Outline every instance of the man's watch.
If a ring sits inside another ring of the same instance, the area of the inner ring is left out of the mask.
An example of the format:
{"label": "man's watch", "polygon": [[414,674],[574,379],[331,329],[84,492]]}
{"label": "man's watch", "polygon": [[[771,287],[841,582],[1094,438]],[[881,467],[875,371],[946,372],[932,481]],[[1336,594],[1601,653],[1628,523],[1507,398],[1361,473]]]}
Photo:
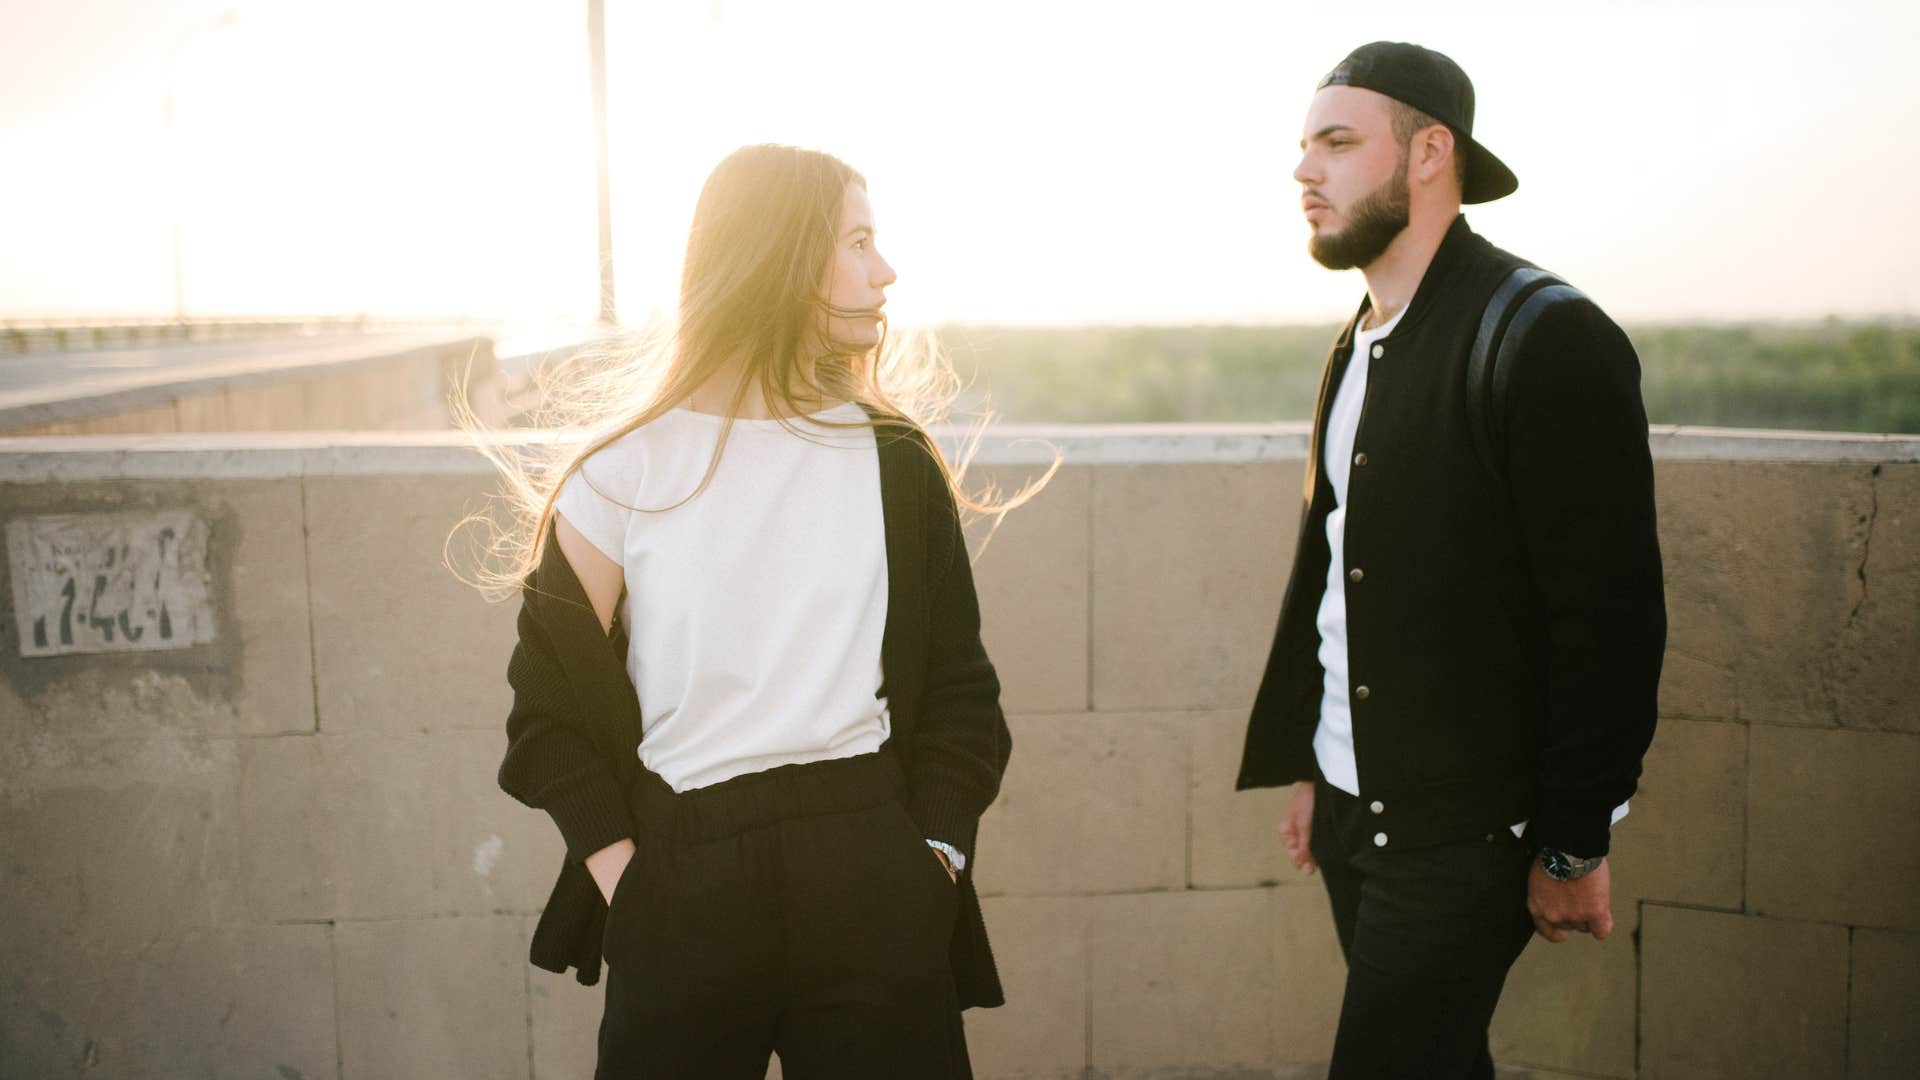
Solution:
{"label": "man's watch", "polygon": [[1581,878],[1593,872],[1605,861],[1605,855],[1586,858],[1575,857],[1554,849],[1542,847],[1537,859],[1547,875],[1557,881],[1565,882]]}

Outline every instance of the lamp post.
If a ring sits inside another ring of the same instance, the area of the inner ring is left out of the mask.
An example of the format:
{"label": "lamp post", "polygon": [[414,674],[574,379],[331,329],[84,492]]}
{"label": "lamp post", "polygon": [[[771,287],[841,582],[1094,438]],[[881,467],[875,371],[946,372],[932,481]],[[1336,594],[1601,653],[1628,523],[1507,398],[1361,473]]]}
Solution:
{"label": "lamp post", "polygon": [[186,173],[184,155],[176,134],[176,100],[180,63],[187,49],[207,33],[230,28],[239,22],[240,14],[230,9],[213,19],[203,21],[189,27],[175,43],[168,65],[168,80],[165,92],[163,123],[166,143],[173,156],[173,179],[172,218],[170,229],[171,264],[175,320],[183,325],[187,321],[183,250],[183,209]]}
{"label": "lamp post", "polygon": [[617,323],[615,297],[610,198],[610,179],[606,95],[605,23],[603,0],[588,0],[588,28],[594,124],[597,153],[597,193],[599,280],[599,321],[609,328]]}
{"label": "lamp post", "polygon": [[170,77],[164,103],[164,120],[165,140],[174,157],[173,170],[174,192],[171,200],[173,212],[170,224],[170,250],[175,320],[183,325],[186,320],[186,308],[182,248],[182,204],[184,200],[184,170],[175,133],[175,86]]}

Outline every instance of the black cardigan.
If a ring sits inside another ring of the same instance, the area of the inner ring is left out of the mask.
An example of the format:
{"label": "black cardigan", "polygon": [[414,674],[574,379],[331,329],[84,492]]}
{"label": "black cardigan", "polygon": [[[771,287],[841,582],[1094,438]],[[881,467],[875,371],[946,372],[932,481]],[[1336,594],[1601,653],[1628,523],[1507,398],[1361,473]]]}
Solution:
{"label": "black cardigan", "polygon": [[[910,782],[907,809],[926,836],[952,844],[966,856],[966,870],[959,876],[960,903],[950,951],[961,1007],[1002,1005],[1004,999],[972,880],[978,818],[996,796],[1012,745],[999,700],[999,681],[981,643],[978,603],[955,503],[923,433],[880,427],[877,436],[889,593],[882,647],[883,686],[891,717],[891,746]],[[566,842],[566,858],[532,939],[531,963],[558,973],[574,966],[583,985],[598,982],[606,906],[583,858],[638,831],[626,794],[644,769],[637,756],[642,720],[637,694],[624,666],[628,633],[617,621],[610,636],[602,628],[549,526],[542,560],[524,583],[516,644],[506,672],[514,695],[499,783],[513,798],[550,814]]]}
{"label": "black cardigan", "polygon": [[[1361,797],[1383,807],[1371,820],[1398,847],[1488,833],[1526,818],[1535,841],[1584,857],[1608,852],[1610,810],[1633,793],[1653,731],[1665,633],[1662,570],[1655,525],[1652,469],[1635,352],[1623,332],[1590,301],[1557,303],[1529,332],[1514,364],[1506,407],[1505,481],[1477,457],[1465,402],[1467,361],[1481,314],[1498,283],[1524,261],[1491,246],[1456,218],[1395,329],[1373,359],[1350,474],[1345,540],[1350,696]],[[1346,368],[1363,303],[1329,355],[1317,405],[1305,489],[1306,505],[1277,632],[1250,719],[1238,789],[1312,779],[1323,679],[1316,619],[1331,559],[1324,524],[1335,503],[1322,458],[1328,411]]]}

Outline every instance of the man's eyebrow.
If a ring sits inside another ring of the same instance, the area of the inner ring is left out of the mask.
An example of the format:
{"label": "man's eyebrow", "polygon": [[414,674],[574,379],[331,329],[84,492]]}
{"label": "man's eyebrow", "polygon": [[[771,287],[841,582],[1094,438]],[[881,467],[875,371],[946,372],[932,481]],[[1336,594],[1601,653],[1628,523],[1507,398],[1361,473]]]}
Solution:
{"label": "man's eyebrow", "polygon": [[[1336,132],[1345,131],[1356,131],[1358,130],[1346,124],[1332,124],[1324,127],[1315,132],[1311,138],[1315,141],[1323,139]],[[1301,144],[1304,149],[1307,140],[1303,140]]]}

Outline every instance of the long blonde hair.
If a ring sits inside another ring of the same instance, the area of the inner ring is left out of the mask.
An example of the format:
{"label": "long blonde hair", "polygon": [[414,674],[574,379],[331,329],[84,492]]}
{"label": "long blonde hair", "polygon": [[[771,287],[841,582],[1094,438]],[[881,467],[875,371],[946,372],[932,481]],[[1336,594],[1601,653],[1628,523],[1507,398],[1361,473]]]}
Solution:
{"label": "long blonde hair", "polygon": [[[462,385],[451,402],[456,419],[502,476],[503,490],[491,496],[496,511],[468,515],[448,538],[447,561],[458,576],[498,599],[514,594],[540,561],[560,485],[598,451],[687,401],[695,391],[736,371],[719,437],[700,485],[669,507],[627,507],[640,512],[667,512],[698,496],[712,480],[742,405],[755,392],[786,428],[805,437],[791,421],[827,400],[857,401],[870,415],[867,421],[842,422],[813,418],[816,427],[873,428],[883,440],[943,423],[961,387],[950,363],[931,334],[891,336],[882,317],[879,343],[858,348],[829,339],[829,316],[852,314],[831,308],[822,289],[834,253],[846,187],[866,180],[843,161],[822,152],[771,144],[742,147],[724,158],[708,176],[696,205],[683,264],[677,318],[592,344],[555,366],[534,370],[537,403],[527,416],[534,427],[561,429],[557,439],[505,440],[479,420]],[[964,513],[998,520],[1045,486],[1060,462],[1007,498],[990,487],[971,495],[963,488],[965,473],[990,414],[978,416],[950,464],[930,439],[916,441],[932,455]],[[452,542],[465,533],[472,547],[471,573],[455,562]]]}

